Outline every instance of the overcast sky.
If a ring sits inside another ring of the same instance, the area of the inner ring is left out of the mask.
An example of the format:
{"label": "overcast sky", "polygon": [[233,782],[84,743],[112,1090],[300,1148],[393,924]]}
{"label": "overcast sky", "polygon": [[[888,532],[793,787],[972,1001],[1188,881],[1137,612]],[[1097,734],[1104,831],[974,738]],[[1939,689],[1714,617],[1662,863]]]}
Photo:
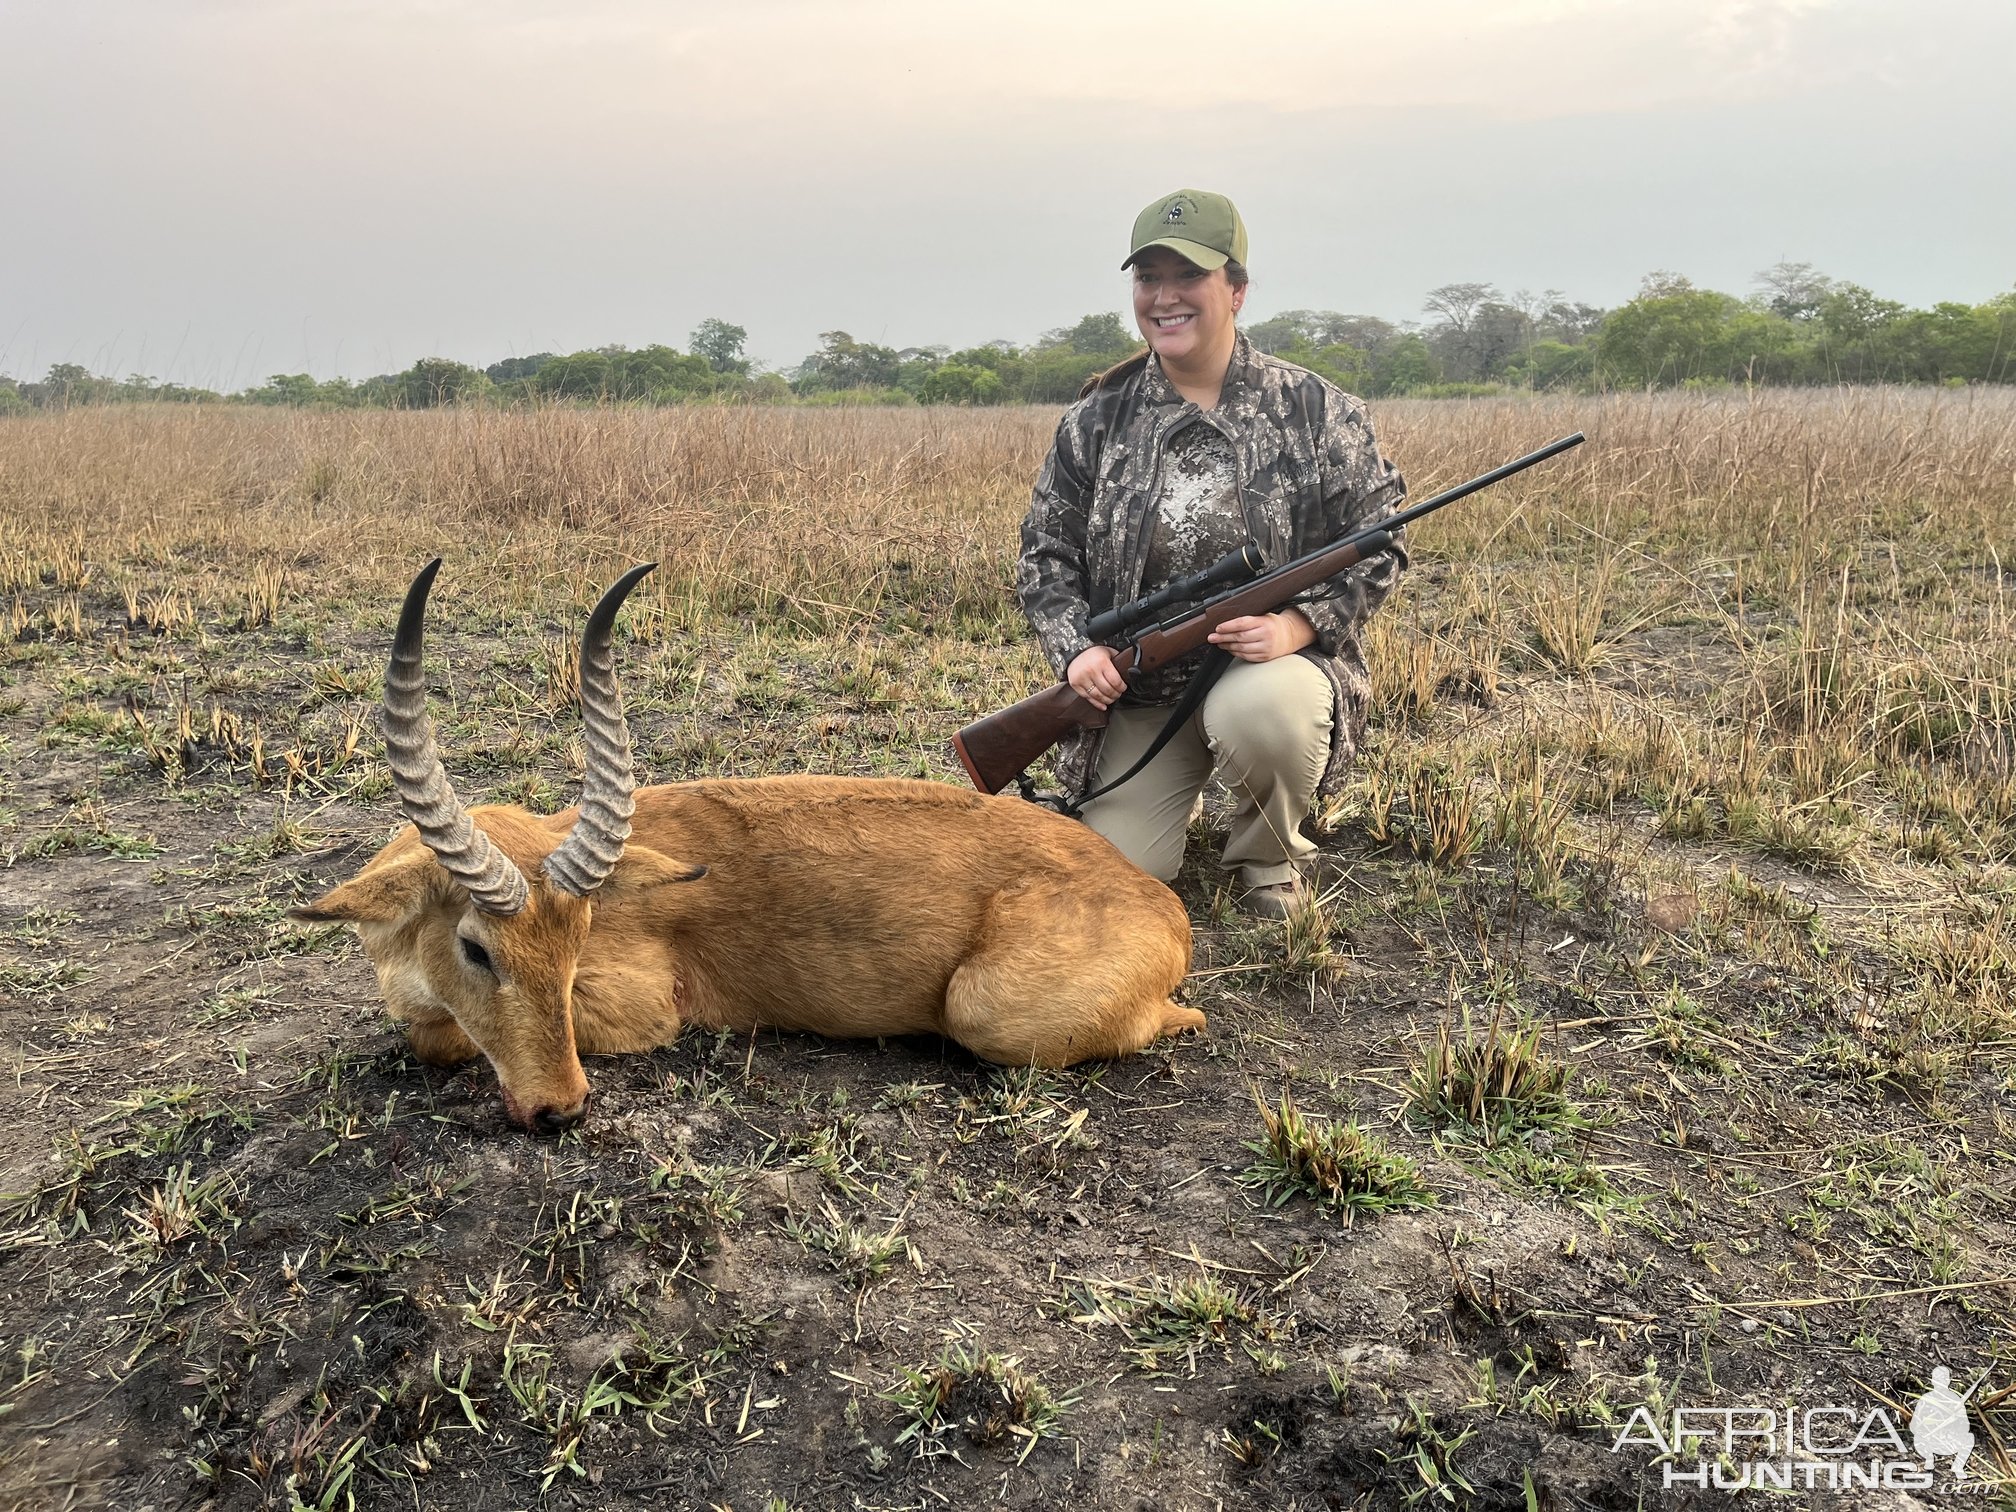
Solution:
{"label": "overcast sky", "polygon": [[1119,262],[1137,209],[1177,186],[1230,193],[1252,234],[1250,316],[1303,306],[1415,319],[1429,287],[1469,279],[1614,305],[1657,267],[1742,295],[1769,263],[1798,259],[1912,304],[1981,300],[2016,285],[2016,4],[1994,0],[1014,0],[0,0],[0,371],[34,378],[58,360],[233,389],[285,370],[364,377],[436,353],[484,364],[510,354],[687,339],[709,315],[746,326],[752,356],[788,367],[832,328],[893,345],[1016,340],[1126,302]]}

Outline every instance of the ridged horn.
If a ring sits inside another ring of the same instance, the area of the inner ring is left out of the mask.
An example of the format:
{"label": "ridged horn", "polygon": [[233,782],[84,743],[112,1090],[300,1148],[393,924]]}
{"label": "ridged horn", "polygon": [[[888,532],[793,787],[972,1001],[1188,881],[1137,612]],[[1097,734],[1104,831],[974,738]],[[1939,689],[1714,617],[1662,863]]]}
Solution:
{"label": "ridged horn", "polygon": [[465,888],[481,912],[503,917],[524,909],[530,893],[525,879],[514,863],[495,848],[454,795],[441,762],[427,714],[422,649],[425,612],[431,586],[442,563],[438,557],[419,571],[406,596],[385,677],[380,723],[401,808],[446,870]]}
{"label": "ridged horn", "polygon": [[654,562],[632,568],[607,591],[591,614],[584,630],[580,658],[580,687],[586,750],[586,768],[580,814],[564,842],[543,862],[547,878],[557,889],[584,898],[601,886],[618,863],[630,834],[635,780],[621,694],[615,677],[611,631],[618,611],[635,586],[657,566]]}

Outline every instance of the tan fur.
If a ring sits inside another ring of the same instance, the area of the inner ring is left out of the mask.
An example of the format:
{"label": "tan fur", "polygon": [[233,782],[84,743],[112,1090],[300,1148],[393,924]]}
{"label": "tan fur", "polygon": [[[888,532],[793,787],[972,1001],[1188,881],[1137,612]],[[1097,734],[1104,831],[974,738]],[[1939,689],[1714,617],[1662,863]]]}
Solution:
{"label": "tan fur", "polygon": [[[614,873],[589,901],[546,887],[539,864],[573,826],[575,810],[543,818],[509,806],[476,808],[471,816],[533,885],[530,905],[509,919],[480,914],[408,828],[358,874],[299,916],[353,922],[374,962],[388,1010],[406,1022],[416,1055],[450,1064],[482,1050],[497,1068],[511,1115],[521,1122],[578,1117],[588,1093],[576,1054],[639,1052],[670,1041],[686,1021],[710,1028],[803,1030],[844,1038],[939,1032],[992,1062],[1053,1067],[1138,1051],[1161,1036],[1205,1027],[1203,1014],[1170,1001],[1189,966],[1189,921],[1174,895],[1085,827],[1018,799],[979,796],[940,783],[807,776],[698,782],[638,789],[632,837]],[[456,931],[488,950],[498,978],[467,963]]]}

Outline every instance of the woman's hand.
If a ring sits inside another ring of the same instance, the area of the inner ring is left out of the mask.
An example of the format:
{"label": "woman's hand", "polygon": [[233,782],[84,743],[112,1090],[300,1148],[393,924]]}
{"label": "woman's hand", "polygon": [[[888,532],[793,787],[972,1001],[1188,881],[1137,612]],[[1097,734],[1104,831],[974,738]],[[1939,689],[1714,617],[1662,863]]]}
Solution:
{"label": "woman's hand", "polygon": [[1266,615],[1241,617],[1225,621],[1208,639],[1238,659],[1250,662],[1267,662],[1298,651],[1316,641],[1316,632],[1311,622],[1297,610],[1289,609]]}
{"label": "woman's hand", "polygon": [[1125,681],[1113,664],[1113,651],[1104,645],[1094,645],[1075,657],[1067,669],[1066,680],[1073,690],[1099,708],[1105,709],[1126,691]]}

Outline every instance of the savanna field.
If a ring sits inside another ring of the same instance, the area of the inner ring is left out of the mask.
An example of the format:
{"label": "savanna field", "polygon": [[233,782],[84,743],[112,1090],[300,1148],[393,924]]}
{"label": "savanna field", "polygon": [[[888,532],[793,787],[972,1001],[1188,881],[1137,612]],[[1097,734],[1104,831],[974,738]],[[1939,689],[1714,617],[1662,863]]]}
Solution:
{"label": "savanna field", "polygon": [[581,779],[577,640],[588,605],[631,562],[659,561],[622,617],[616,657],[645,781],[803,771],[960,780],[949,733],[1048,681],[1011,596],[1016,531],[1055,411],[724,408],[327,413],[155,407],[78,409],[0,421],[0,1361],[0,1507],[933,1509],[1725,1506],[1732,1492],[1665,1484],[1658,1447],[1612,1445],[1639,1407],[1843,1404],[1904,1414],[1941,1363],[1976,1390],[1970,1486],[1796,1494],[1803,1505],[2016,1505],[2016,392],[1865,390],[1378,403],[1374,427],[1418,499],[1578,428],[1588,444],[1419,526],[1412,570],[1368,633],[1377,704],[1352,784],[1320,817],[1319,901],[1286,925],[1242,919],[1215,864],[1223,795],[1200,820],[1180,890],[1197,935],[1185,1000],[1210,1015],[1209,1035],[1065,1072],[994,1069],[943,1043],[690,1033],[653,1055],[588,1060],[597,1105],[577,1133],[534,1141],[507,1124],[489,1067],[425,1069],[408,1055],[352,934],[283,917],[362,865],[398,823],[374,714],[400,593],[428,556],[446,556],[427,629],[432,716],[462,798],[566,808]]}

